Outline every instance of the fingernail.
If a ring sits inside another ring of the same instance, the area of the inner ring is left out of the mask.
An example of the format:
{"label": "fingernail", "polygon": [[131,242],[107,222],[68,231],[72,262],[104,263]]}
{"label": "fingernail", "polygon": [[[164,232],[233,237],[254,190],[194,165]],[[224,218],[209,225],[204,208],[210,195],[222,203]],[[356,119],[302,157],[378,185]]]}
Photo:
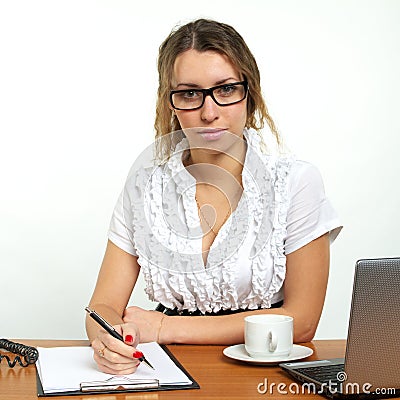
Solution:
{"label": "fingernail", "polygon": [[125,338],[125,342],[129,343],[133,343],[133,339],[134,340],[132,335],[126,335]]}
{"label": "fingernail", "polygon": [[133,354],[133,358],[140,359],[143,357],[143,353],[140,351],[135,351]]}

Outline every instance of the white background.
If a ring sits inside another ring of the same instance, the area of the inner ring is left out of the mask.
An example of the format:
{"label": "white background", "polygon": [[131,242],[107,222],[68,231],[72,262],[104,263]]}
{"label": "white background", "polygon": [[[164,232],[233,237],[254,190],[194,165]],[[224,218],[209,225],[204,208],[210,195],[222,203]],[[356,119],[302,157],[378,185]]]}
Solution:
{"label": "white background", "polygon": [[[1,286],[0,337],[19,338],[84,338],[84,308],[90,298],[104,251],[110,215],[129,169],[136,157],[152,140],[155,98],[157,84],[156,59],[159,45],[175,25],[200,17],[213,18],[233,25],[244,37],[259,63],[263,89],[270,111],[287,143],[300,158],[313,162],[320,168],[328,195],[338,212],[345,227],[332,249],[331,272],[325,308],[317,334],[318,338],[346,338],[354,265],[358,258],[400,255],[398,232],[400,195],[398,181],[399,168],[400,32],[400,1],[392,0],[292,0],[221,0],[145,2],[115,0],[93,1],[0,1],[0,171],[1,176],[0,233],[0,274]],[[147,307],[154,307],[146,300],[142,283],[135,291],[132,302]]]}

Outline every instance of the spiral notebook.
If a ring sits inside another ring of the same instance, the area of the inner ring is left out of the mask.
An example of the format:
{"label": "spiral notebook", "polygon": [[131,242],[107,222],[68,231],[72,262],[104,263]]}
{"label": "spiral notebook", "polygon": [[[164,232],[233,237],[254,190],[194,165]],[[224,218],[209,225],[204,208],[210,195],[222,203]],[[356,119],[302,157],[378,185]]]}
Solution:
{"label": "spiral notebook", "polygon": [[137,349],[143,352],[155,369],[151,369],[142,362],[134,374],[121,376],[114,376],[99,371],[93,359],[93,349],[89,347],[72,347],[38,348],[39,358],[36,364],[37,372],[37,396],[81,395],[85,394],[166,390],[189,389],[198,389],[199,385],[165,346],[160,346],[157,342],[138,344]]}

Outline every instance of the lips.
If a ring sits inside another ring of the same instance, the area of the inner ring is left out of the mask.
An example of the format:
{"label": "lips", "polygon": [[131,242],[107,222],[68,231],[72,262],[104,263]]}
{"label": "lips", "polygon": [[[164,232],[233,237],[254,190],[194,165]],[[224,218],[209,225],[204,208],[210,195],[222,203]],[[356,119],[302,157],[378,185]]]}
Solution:
{"label": "lips", "polygon": [[208,141],[215,140],[217,140],[223,136],[226,131],[226,129],[220,128],[210,128],[206,129],[203,129],[197,132],[202,136],[202,138]]}

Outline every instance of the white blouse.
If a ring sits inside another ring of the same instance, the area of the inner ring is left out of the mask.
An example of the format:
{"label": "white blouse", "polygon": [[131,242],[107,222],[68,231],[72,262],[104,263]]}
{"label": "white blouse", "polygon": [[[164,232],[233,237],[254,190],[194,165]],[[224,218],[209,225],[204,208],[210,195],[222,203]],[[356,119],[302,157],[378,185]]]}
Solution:
{"label": "white blouse", "polygon": [[244,136],[247,142],[247,151],[242,174],[243,194],[236,209],[222,226],[210,249],[205,266],[202,257],[202,231],[195,198],[196,180],[186,169],[182,162],[182,150],[189,148],[187,140],[183,139],[177,146],[173,156],[164,165],[137,166],[132,169],[117,203],[110,223],[109,238],[113,243],[125,251],[137,257],[146,282],[146,292],[151,300],[161,302],[165,307],[188,311],[215,312],[226,310],[268,308],[273,304],[283,299],[283,285],[286,269],[286,256],[329,231],[331,243],[339,233],[341,226],[336,213],[325,195],[323,183],[319,171],[309,163],[297,160],[292,156],[278,157],[262,153],[259,134],[252,130],[244,130]]}

